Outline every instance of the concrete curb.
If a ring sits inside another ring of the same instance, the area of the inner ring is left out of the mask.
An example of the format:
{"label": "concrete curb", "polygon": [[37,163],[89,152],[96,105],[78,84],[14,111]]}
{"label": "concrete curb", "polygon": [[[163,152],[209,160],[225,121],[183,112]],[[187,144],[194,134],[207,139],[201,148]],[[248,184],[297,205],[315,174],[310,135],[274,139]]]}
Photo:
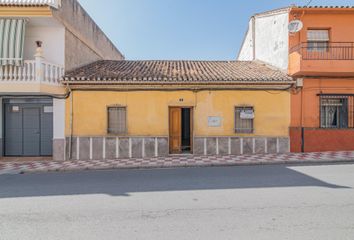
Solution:
{"label": "concrete curb", "polygon": [[0,170],[0,175],[5,174],[13,174],[31,173],[70,172],[86,171],[101,170],[147,170],[152,169],[191,168],[216,167],[221,167],[244,166],[251,166],[274,165],[308,165],[339,164],[354,164],[354,159],[350,159],[346,160],[343,159],[339,160],[305,160],[299,161],[293,160],[285,161],[263,162],[261,161],[255,162],[224,163],[216,164],[218,163],[202,164],[165,164],[157,165],[125,166],[103,166],[81,167],[63,167],[43,169],[34,169],[36,170],[26,169],[14,171],[8,171],[3,174]]}

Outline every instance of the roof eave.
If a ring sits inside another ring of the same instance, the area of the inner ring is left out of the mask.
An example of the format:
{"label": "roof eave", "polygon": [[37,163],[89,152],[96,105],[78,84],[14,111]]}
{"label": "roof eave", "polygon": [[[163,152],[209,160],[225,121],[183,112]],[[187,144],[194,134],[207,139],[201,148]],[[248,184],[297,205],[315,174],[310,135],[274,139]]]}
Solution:
{"label": "roof eave", "polygon": [[125,84],[113,82],[109,84],[105,83],[100,83],[84,82],[62,82],[65,84],[69,85],[70,89],[77,90],[86,90],[91,91],[95,90],[100,91],[105,91],[109,90],[116,91],[152,91],[156,90],[161,91],[186,90],[192,91],[215,90],[288,90],[296,85],[296,81],[276,82],[267,82],[261,83],[249,82],[227,83],[208,83],[180,84],[172,83],[168,84],[164,83],[144,83],[146,84],[137,83],[133,84],[129,83],[125,83]]}
{"label": "roof eave", "polygon": [[124,86],[129,85],[153,85],[151,86],[160,85],[235,85],[252,84],[259,85],[288,84],[292,84],[297,82],[295,81],[290,79],[276,80],[276,81],[269,79],[271,80],[264,80],[260,81],[254,80],[227,81],[222,82],[224,81],[212,82],[214,81],[202,82],[168,82],[161,81],[163,82],[147,82],[137,81],[133,82],[125,81],[126,82],[120,81],[93,81],[73,80],[63,80],[62,82],[63,84],[76,85],[120,85]]}

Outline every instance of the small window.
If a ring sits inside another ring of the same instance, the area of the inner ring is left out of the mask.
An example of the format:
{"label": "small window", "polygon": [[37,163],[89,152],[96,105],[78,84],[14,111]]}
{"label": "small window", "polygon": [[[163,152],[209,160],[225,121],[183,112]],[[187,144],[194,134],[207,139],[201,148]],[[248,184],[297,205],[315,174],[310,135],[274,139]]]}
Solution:
{"label": "small window", "polygon": [[348,128],[349,117],[348,110],[348,98],[344,97],[329,97],[325,96],[327,97],[321,97],[320,107],[321,113],[321,127],[324,128]]}
{"label": "small window", "polygon": [[238,133],[253,133],[254,131],[254,118],[255,116],[253,107],[236,107],[235,110],[235,132]]}
{"label": "small window", "polygon": [[329,35],[329,30],[308,30],[307,32],[307,36],[308,46],[307,48],[309,52],[324,52],[328,51],[329,45],[329,40],[330,42]]}
{"label": "small window", "polygon": [[127,132],[126,113],[126,107],[108,107],[108,133],[111,134],[126,134]]}

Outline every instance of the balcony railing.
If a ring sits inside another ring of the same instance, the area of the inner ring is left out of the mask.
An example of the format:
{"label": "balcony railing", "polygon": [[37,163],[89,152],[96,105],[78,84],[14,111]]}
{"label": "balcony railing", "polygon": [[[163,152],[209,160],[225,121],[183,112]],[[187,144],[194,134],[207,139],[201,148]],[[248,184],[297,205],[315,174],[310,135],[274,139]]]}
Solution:
{"label": "balcony railing", "polygon": [[310,42],[305,42],[296,46],[290,50],[290,54],[296,52],[300,54],[303,60],[354,60],[354,42],[314,42],[316,43]]}
{"label": "balcony railing", "polygon": [[53,64],[44,61],[38,60],[25,60],[23,64],[19,66],[10,65],[0,66],[0,83],[35,83],[51,85],[56,85],[56,86],[60,85],[60,80],[64,73],[64,67],[59,65]]}
{"label": "balcony railing", "polygon": [[6,4],[11,6],[12,5],[22,5],[29,6],[44,5],[48,5],[57,8],[61,5],[61,0],[0,0],[1,5],[2,4]]}

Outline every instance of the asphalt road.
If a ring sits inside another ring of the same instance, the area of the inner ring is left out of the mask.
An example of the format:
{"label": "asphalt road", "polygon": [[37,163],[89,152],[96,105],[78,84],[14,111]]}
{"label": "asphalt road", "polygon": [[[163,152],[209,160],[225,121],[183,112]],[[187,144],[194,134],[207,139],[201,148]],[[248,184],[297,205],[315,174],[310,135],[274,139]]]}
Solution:
{"label": "asphalt road", "polygon": [[0,175],[0,240],[24,240],[29,239],[42,240],[71,239],[75,240],[86,239],[118,240],[149,239],[153,240],[184,239],[200,239],[225,240],[259,239],[340,240],[354,240],[354,165],[325,165],[321,166],[265,166],[209,168],[153,170],[130,170],[14,175]]}

